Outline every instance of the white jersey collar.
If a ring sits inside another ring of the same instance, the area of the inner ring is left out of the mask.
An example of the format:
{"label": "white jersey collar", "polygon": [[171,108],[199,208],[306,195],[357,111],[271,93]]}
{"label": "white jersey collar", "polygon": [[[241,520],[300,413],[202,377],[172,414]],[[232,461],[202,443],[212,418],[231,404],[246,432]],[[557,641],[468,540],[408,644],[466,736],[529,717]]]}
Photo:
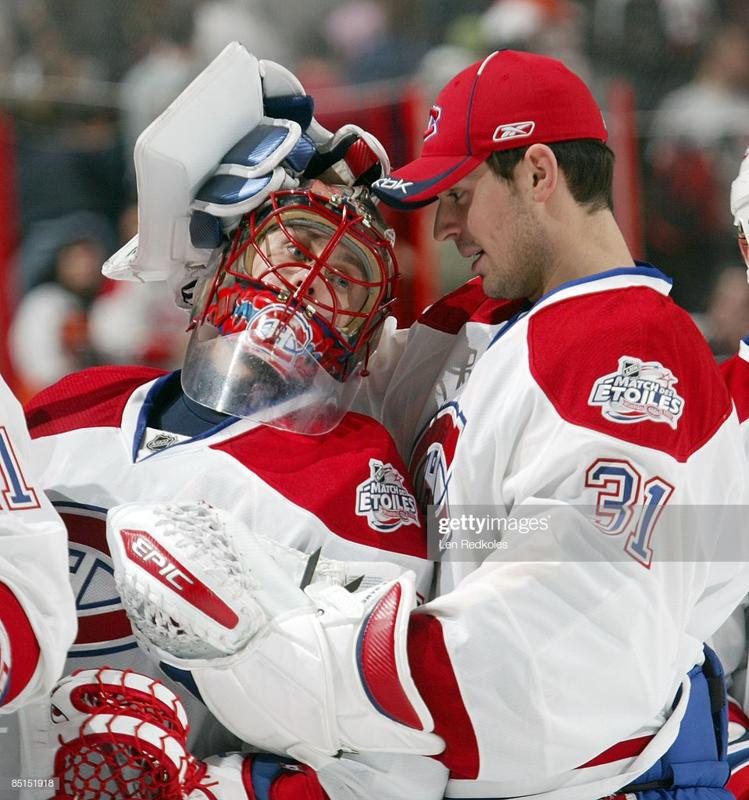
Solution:
{"label": "white jersey collar", "polygon": [[572,297],[595,293],[639,286],[651,288],[663,295],[669,295],[672,285],[672,280],[653,266],[644,262],[636,262],[636,266],[616,268],[562,284],[541,297],[534,305],[520,312],[498,331],[489,346],[492,346],[521,320],[531,316],[541,308]]}
{"label": "white jersey collar", "polygon": [[130,450],[133,461],[137,461],[157,455],[167,455],[172,447],[184,448],[193,446],[202,447],[206,446],[206,440],[212,444],[231,438],[257,427],[259,423],[245,419],[229,418],[225,424],[194,437],[180,437],[178,441],[162,450],[155,452],[144,451],[142,448],[144,436],[147,431],[144,406],[154,385],[166,376],[162,376],[138,387],[127,400],[122,417],[121,428],[126,447]]}
{"label": "white jersey collar", "polygon": [[531,315],[539,308],[571,297],[612,290],[642,286],[653,289],[663,295],[669,295],[672,285],[672,280],[658,269],[649,264],[642,262],[636,262],[636,266],[616,268],[589,276],[564,283],[542,296],[533,306],[530,310]]}

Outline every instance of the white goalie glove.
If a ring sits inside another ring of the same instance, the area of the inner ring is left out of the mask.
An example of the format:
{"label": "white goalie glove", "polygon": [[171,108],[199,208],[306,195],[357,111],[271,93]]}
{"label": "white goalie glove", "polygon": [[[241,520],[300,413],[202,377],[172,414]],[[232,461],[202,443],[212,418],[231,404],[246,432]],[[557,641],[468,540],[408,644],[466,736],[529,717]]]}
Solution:
{"label": "white goalie glove", "polygon": [[273,785],[273,797],[288,798],[302,796],[322,800],[324,794],[315,776],[300,765],[292,765],[266,756],[237,753],[198,760],[185,747],[189,724],[180,698],[161,682],[133,672],[104,668],[79,671],[60,680],[51,695],[51,718],[58,745],[54,759],[54,777],[60,781],[55,799],[97,800],[135,798],[139,800],[255,800],[257,784]]}
{"label": "white goalie glove", "polygon": [[328,581],[311,583],[303,592],[245,525],[230,514],[198,503],[181,505],[129,504],[111,510],[107,520],[107,535],[118,588],[141,645],[162,662],[190,672],[203,700],[219,721],[240,738],[263,750],[288,755],[319,770],[342,752],[386,752],[431,755],[443,751],[443,740],[432,732],[432,719],[412,680],[406,652],[406,636],[410,613],[416,604],[413,573],[356,593]]}

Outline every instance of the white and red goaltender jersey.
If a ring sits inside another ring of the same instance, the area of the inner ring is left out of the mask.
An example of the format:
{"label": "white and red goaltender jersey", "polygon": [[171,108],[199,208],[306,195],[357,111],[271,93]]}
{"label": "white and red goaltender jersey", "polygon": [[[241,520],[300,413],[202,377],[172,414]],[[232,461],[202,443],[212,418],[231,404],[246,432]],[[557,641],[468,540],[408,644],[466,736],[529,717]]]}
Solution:
{"label": "white and red goaltender jersey", "polygon": [[[426,536],[407,473],[385,428],[362,414],[349,413],[333,431],[317,437],[284,432],[234,417],[193,438],[147,428],[147,414],[158,386],[179,376],[148,368],[102,367],[72,375],[40,393],[27,408],[33,456],[41,482],[68,528],[70,575],[77,603],[79,630],[66,664],[66,671],[105,664],[164,678],[138,647],[116,589],[104,529],[108,509],[126,502],[203,501],[241,517],[256,533],[310,554],[322,547],[322,556],[348,562],[352,572],[389,578],[408,568],[417,572],[420,593],[425,594],[431,579],[431,564],[426,559]],[[179,685],[192,728],[191,751],[202,757],[235,746],[210,718],[206,709]]]}
{"label": "white and red goaltender jersey", "polygon": [[[62,673],[66,653],[75,635],[75,610],[67,574],[66,538],[64,526],[52,507],[30,467],[30,441],[20,404],[0,376],[0,534],[0,715],[0,749],[3,755],[0,766],[20,763],[17,715],[9,714],[46,695]],[[18,770],[6,771],[0,768],[0,775],[7,777],[19,775]]]}
{"label": "white and red goaltender jersey", "polygon": [[[439,758],[450,768],[449,798],[510,798],[530,795],[557,800],[595,800],[643,777],[673,745],[689,704],[690,670],[703,662],[703,644],[738,604],[749,586],[749,567],[727,525],[704,524],[695,537],[679,536],[678,525],[695,507],[716,508],[746,504],[749,484],[736,413],[708,348],[688,316],[669,299],[670,281],[650,266],[614,270],[561,286],[529,308],[502,322],[502,303],[493,304],[494,338],[461,386],[454,376],[474,358],[465,347],[489,307],[463,303],[462,323],[448,322],[461,295],[448,296],[446,318],[437,303],[411,331],[409,342],[391,378],[383,418],[393,419],[413,386],[430,385],[433,395],[418,400],[427,411],[425,424],[418,408],[410,409],[409,429],[399,431],[399,444],[411,440],[410,468],[418,496],[434,501],[445,528],[438,595],[412,614],[408,648],[412,676],[447,746]],[[543,525],[507,526],[475,548],[476,530],[476,518],[547,522]],[[425,353],[443,336],[443,354],[418,375]],[[711,559],[723,545],[734,561]],[[449,339],[461,355],[451,361]]]}

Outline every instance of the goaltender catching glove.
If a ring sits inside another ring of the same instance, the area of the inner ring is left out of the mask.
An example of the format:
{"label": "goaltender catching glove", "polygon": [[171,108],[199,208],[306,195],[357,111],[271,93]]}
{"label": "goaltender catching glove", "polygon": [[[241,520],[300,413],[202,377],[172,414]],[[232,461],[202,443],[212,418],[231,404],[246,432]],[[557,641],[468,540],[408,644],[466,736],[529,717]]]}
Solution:
{"label": "goaltender catching glove", "polygon": [[413,573],[355,594],[338,585],[311,584],[302,592],[245,525],[230,514],[196,502],[182,505],[130,504],[115,508],[108,514],[107,533],[118,588],[141,645],[159,660],[191,674],[203,700],[219,721],[240,738],[264,750],[287,755],[320,769],[341,751],[381,751],[431,755],[442,751],[443,740],[431,732],[432,719],[412,680],[406,652],[406,636],[410,613],[416,604]]}

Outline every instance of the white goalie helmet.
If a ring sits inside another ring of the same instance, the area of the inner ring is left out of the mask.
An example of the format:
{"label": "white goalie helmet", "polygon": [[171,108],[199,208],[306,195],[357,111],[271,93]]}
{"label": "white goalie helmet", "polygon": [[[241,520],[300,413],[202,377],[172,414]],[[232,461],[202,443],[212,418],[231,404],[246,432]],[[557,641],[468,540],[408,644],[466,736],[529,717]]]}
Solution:
{"label": "white goalie helmet", "polygon": [[747,277],[749,281],[749,245],[747,241],[749,234],[749,147],[744,155],[738,174],[732,184],[730,196],[730,205],[738,235],[738,242],[741,253],[747,266]]}
{"label": "white goalie helmet", "polygon": [[182,385],[189,398],[215,410],[301,433],[323,433],[333,429],[351,405],[369,354],[395,298],[399,271],[393,250],[393,233],[384,223],[364,188],[330,187],[315,181],[311,188],[274,191],[266,203],[244,216],[223,250],[214,270],[204,278],[196,290],[192,313],[192,332],[182,372]]}

